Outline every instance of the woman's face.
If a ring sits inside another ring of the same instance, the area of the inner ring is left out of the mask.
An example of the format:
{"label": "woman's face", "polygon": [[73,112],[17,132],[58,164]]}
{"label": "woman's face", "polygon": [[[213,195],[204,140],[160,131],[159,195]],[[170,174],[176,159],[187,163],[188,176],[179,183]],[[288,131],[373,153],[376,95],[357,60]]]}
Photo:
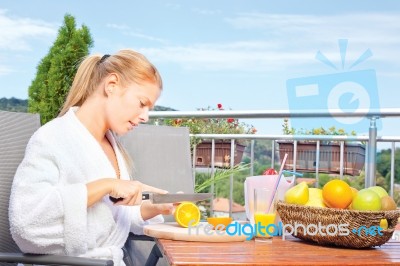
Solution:
{"label": "woman's face", "polygon": [[159,98],[161,90],[156,84],[147,82],[142,84],[132,83],[128,87],[113,86],[111,93],[108,90],[108,97],[106,107],[106,122],[111,130],[119,135],[123,135],[134,128],[140,123],[144,123],[148,121],[148,111],[153,108],[157,99]]}

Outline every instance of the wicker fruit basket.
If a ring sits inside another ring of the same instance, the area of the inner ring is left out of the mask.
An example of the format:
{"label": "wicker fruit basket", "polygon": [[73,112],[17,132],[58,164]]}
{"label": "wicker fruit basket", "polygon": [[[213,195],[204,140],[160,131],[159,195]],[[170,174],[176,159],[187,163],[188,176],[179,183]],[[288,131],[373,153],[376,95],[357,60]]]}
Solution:
{"label": "wicker fruit basket", "polygon": [[[279,201],[277,204],[277,210],[284,226],[290,224],[294,228],[297,223],[305,226],[297,226],[297,233],[293,231],[292,235],[300,239],[307,241],[315,242],[322,245],[328,245],[352,248],[367,248],[381,245],[389,241],[393,234],[400,215],[400,210],[384,211],[362,211],[342,209],[324,208],[306,206],[290,204]],[[388,228],[380,231],[379,235],[378,229],[381,219],[387,219],[388,224]],[[314,225],[322,226],[329,229],[327,235],[326,230],[317,230]],[[340,228],[346,227],[348,230],[347,234],[342,230],[334,230]],[[313,225],[307,228],[306,225]],[[306,226],[306,235],[304,228]]]}

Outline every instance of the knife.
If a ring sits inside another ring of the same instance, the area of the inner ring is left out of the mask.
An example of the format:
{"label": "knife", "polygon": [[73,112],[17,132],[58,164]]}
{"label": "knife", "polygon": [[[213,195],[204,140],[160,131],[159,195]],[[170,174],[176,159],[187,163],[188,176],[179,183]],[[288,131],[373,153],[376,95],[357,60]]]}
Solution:
{"label": "knife", "polygon": [[212,197],[213,193],[186,193],[188,194],[182,193],[172,193],[162,194],[147,192],[143,192],[142,195],[142,200],[150,200],[153,204],[170,203],[175,203],[185,201],[190,201],[195,202],[208,199]]}
{"label": "knife", "polygon": [[[170,203],[175,203],[185,201],[190,201],[195,202],[211,198],[213,194],[211,193],[187,193],[189,194],[181,193],[173,193],[161,194],[149,192],[143,192],[142,195],[142,200],[150,200],[153,204]],[[110,196],[110,200],[115,203],[123,199],[124,198],[114,198]]]}

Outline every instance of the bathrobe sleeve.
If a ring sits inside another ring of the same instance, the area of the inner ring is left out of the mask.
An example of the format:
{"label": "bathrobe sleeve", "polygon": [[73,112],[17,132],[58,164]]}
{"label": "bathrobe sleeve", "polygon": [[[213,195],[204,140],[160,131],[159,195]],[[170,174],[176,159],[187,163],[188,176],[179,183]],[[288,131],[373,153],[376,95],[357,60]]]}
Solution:
{"label": "bathrobe sleeve", "polygon": [[58,147],[54,147],[46,134],[39,130],[32,137],[26,149],[25,157],[18,168],[14,179],[11,194],[9,210],[10,228],[13,238],[23,252],[50,254],[54,253],[71,255],[82,254],[87,250],[85,238],[87,233],[87,192],[86,185],[80,182],[64,184],[60,181],[60,173],[59,160],[68,160],[68,158],[60,158]]}
{"label": "bathrobe sleeve", "polygon": [[132,206],[133,211],[132,212],[132,220],[131,224],[130,231],[131,232],[137,235],[143,235],[143,226],[148,224],[152,224],[163,223],[164,219],[162,215],[158,215],[152,218],[145,221],[142,217],[140,211],[140,206]]}

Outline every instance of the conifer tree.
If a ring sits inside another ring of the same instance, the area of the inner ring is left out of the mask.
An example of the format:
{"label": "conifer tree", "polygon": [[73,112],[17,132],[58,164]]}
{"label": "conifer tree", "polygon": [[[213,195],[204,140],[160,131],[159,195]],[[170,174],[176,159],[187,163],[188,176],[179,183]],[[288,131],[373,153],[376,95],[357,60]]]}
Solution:
{"label": "conifer tree", "polygon": [[29,88],[28,111],[32,113],[39,113],[41,116],[41,122],[44,124],[57,116],[61,108],[71,86],[79,64],[83,57],[87,56],[93,44],[93,41],[88,28],[84,25],[79,29],[76,28],[75,18],[67,13],[64,17],[64,21],[58,32],[58,35],[53,45],[46,56],[42,59],[37,67],[37,73]]}

